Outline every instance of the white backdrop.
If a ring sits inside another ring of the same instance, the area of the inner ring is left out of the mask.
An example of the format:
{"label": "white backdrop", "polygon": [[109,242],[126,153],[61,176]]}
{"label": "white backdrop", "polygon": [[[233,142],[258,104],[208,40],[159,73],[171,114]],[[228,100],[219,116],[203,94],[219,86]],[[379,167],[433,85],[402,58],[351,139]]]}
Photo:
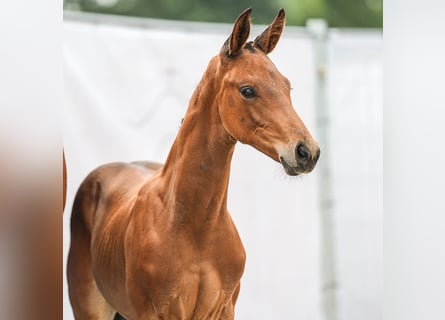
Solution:
{"label": "white backdrop", "polygon": [[330,120],[330,133],[329,140],[331,153],[329,161],[331,170],[335,220],[334,225],[336,254],[338,313],[340,320],[377,320],[382,318],[383,263],[382,259],[383,237],[382,169],[383,155],[382,145],[383,141],[382,126],[383,119],[382,96],[383,87],[382,62],[382,33],[348,30],[332,30],[330,33],[328,51],[329,63],[327,100],[329,104]]}
{"label": "white backdrop", "polygon": [[[100,164],[112,161],[155,160],[164,161],[186,109],[190,97],[211,57],[215,55],[231,31],[231,26],[100,17],[83,15],[87,18],[68,17],[64,23],[65,114],[64,119],[64,143],[68,164],[68,196],[64,224],[64,248],[65,258],[69,244],[69,216],[75,191],[86,174]],[[381,180],[381,81],[381,35],[377,33],[334,32],[329,37],[328,99],[330,114],[330,164],[333,186],[338,308],[339,320],[375,320],[381,318]],[[246,248],[247,263],[237,308],[237,319],[287,319],[322,320],[320,266],[321,259],[318,193],[319,171],[295,180],[286,177],[279,165],[250,147],[238,144],[233,160],[229,196],[229,208]],[[315,106],[316,78],[313,43],[311,37],[301,29],[287,27],[279,44],[270,56],[280,71],[291,80],[293,104],[312,133],[317,138]],[[64,319],[73,319],[64,284]],[[261,31],[262,27],[252,29],[252,38]]]}

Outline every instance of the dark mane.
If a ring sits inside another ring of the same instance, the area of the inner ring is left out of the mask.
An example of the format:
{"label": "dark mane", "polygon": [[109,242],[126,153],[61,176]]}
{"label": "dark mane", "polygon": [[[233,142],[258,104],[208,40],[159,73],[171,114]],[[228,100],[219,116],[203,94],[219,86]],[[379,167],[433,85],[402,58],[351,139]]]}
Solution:
{"label": "dark mane", "polygon": [[250,41],[246,43],[244,47],[246,49],[250,52],[252,53],[256,53],[256,47],[255,49],[253,41]]}

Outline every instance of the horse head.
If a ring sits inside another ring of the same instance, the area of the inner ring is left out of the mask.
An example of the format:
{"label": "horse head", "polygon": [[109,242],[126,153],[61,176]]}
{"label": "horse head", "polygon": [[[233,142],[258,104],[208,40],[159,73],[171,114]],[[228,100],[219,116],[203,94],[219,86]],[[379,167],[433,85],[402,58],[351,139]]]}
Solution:
{"label": "horse head", "polygon": [[293,176],[312,171],[320,155],[320,148],[296,112],[292,104],[290,94],[291,86],[289,80],[279,72],[268,56],[279,40],[285,25],[285,13],[282,8],[272,23],[253,41],[247,42],[250,30],[250,19],[251,9],[249,8],[238,17],[235,23],[231,34],[224,44],[218,56],[218,70],[221,86],[217,96],[219,113],[224,128],[233,140],[250,145],[276,161],[281,163],[286,173]]}

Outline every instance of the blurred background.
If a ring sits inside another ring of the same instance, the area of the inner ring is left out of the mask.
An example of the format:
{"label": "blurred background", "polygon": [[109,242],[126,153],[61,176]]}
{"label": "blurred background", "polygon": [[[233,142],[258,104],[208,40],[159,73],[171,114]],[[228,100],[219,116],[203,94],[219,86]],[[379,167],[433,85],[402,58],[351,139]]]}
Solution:
{"label": "blurred background", "polygon": [[288,25],[305,25],[307,18],[324,18],[331,27],[353,27],[382,28],[383,18],[383,0],[261,0],[245,1],[229,0],[225,1],[217,0],[189,0],[185,1],[171,0],[64,0],[64,9],[69,10],[102,13],[119,15],[189,21],[224,22],[233,23],[232,18],[251,5],[255,11],[254,22],[258,24],[270,24],[270,13],[281,7],[286,8]]}
{"label": "blurred background", "polygon": [[[232,24],[240,13],[249,6],[253,7],[251,38],[259,34],[273,19],[281,6],[286,10],[287,26],[281,39],[270,58],[292,82],[292,100],[296,110],[320,144],[323,153],[313,174],[297,179],[286,178],[279,165],[250,147],[238,144],[233,160],[229,196],[229,208],[247,251],[247,263],[236,311],[237,319],[374,320],[382,318],[382,6],[381,0],[292,0],[270,1],[87,0],[65,0],[64,5],[64,144],[68,167],[68,194],[64,222],[64,254],[65,260],[69,244],[69,218],[74,195],[83,178],[99,164],[115,161],[153,160],[163,162],[175,137],[190,97],[209,61],[218,51],[232,30]],[[73,319],[64,282],[64,319]]]}

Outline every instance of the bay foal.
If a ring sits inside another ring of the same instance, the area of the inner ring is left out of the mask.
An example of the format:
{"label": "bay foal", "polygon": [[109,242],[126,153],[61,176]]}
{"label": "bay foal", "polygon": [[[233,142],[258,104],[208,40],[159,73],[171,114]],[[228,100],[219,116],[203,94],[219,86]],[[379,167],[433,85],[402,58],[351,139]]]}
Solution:
{"label": "bay foal", "polygon": [[245,266],[245,251],[235,226],[227,210],[227,196],[231,158],[237,141],[251,145],[274,160],[281,163],[286,173],[292,175],[311,172],[319,156],[319,148],[291,105],[289,82],[276,68],[267,56],[277,44],[285,24],[285,15],[283,9],[268,28],[252,42],[246,42],[250,31],[250,9],[246,9],[236,20],[231,34],[218,55],[211,60],[191,99],[184,120],[164,166],[148,163],[113,163],[102,166],[90,173],[78,190],[73,207],[71,225],[71,244],[68,261],[68,277],[70,300],[77,320],[112,319],[117,311],[129,320],[156,319],[234,319],[234,308],[240,288],[240,280]]}

